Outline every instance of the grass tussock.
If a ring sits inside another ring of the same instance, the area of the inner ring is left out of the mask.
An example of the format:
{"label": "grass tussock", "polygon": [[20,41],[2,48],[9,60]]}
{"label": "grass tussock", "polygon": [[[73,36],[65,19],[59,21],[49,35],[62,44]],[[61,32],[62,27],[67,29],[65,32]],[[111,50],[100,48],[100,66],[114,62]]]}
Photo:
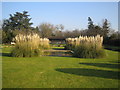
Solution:
{"label": "grass tussock", "polygon": [[83,58],[97,58],[104,57],[105,56],[105,52],[104,52],[102,44],[103,42],[103,37],[102,37],[99,35],[95,36],[96,37],[93,36],[89,37],[85,36],[81,36],[77,38],[68,38],[66,39],[67,49],[69,49],[73,51],[73,56]]}
{"label": "grass tussock", "polygon": [[11,54],[12,56],[17,57],[26,57],[39,56],[43,54],[43,51],[41,50],[49,48],[49,39],[45,38],[40,38],[38,34],[32,33],[28,34],[24,35],[26,34],[20,34],[16,35],[16,37],[14,39],[15,43],[16,42],[15,46],[12,51]]}

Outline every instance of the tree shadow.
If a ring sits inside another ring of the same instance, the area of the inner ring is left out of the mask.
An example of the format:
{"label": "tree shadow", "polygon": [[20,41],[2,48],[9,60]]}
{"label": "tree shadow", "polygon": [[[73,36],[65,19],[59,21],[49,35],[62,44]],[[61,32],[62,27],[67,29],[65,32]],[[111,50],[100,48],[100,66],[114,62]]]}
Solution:
{"label": "tree shadow", "polygon": [[100,67],[111,68],[118,68],[118,67],[120,63],[113,64],[103,63],[80,63],[78,64],[83,64],[88,65]]}
{"label": "tree shadow", "polygon": [[0,53],[0,57],[1,56],[11,57],[11,54],[9,53]]}
{"label": "tree shadow", "polygon": [[120,60],[116,61],[108,61],[111,63],[120,64]]}
{"label": "tree shadow", "polygon": [[73,74],[81,76],[84,76],[97,77],[110,79],[120,79],[118,76],[119,76],[119,72],[115,71],[99,70],[91,69],[77,68],[59,68],[55,70],[61,72],[66,73]]}
{"label": "tree shadow", "polygon": [[120,49],[119,48],[115,49],[105,47],[104,49],[115,51],[116,51],[120,52]]}

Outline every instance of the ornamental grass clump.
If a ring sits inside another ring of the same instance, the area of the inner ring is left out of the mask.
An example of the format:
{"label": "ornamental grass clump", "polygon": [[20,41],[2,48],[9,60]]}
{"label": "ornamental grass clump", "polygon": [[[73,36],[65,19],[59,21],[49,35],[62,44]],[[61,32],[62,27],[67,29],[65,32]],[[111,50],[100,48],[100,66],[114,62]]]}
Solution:
{"label": "ornamental grass clump", "polygon": [[45,38],[40,38],[40,47],[44,49],[49,49],[50,48],[49,41],[50,43],[49,39]]}
{"label": "ornamental grass clump", "polygon": [[11,51],[12,56],[17,57],[26,57],[39,56],[43,54],[43,50],[42,52],[43,48],[44,50],[43,46],[46,48],[50,47],[48,46],[49,44],[49,40],[48,39],[44,39],[40,38],[38,34],[32,33],[28,33],[30,34],[20,34],[16,35],[15,39],[14,37],[15,44],[16,42],[14,49],[13,47],[12,53]]}
{"label": "ornamental grass clump", "polygon": [[81,36],[77,38],[67,38],[66,41],[67,45],[65,45],[69,47],[67,48],[73,51],[73,56],[81,58],[97,58],[104,57],[105,56],[105,52],[104,52],[102,44],[103,42],[103,37],[102,37],[99,35],[95,36],[86,37],[88,36]]}

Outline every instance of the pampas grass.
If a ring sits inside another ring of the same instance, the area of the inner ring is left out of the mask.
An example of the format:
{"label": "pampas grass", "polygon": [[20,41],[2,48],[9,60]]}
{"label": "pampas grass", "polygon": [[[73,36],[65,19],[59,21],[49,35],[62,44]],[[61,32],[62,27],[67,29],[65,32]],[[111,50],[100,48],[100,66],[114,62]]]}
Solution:
{"label": "pampas grass", "polygon": [[28,34],[20,34],[16,35],[16,37],[14,39],[15,43],[16,43],[14,48],[11,53],[13,55],[11,56],[20,57],[26,57],[39,56],[43,54],[42,50],[46,48],[46,49],[49,48],[49,39],[45,38],[44,39],[40,38],[38,34],[34,33],[30,33]]}
{"label": "pampas grass", "polygon": [[66,43],[67,49],[69,49],[73,51],[73,53],[74,51],[73,56],[83,58],[95,58],[104,57],[105,54],[102,46],[103,41],[103,37],[99,35],[95,36],[89,36],[91,37],[84,36],[80,36],[77,38],[68,38],[66,39]]}

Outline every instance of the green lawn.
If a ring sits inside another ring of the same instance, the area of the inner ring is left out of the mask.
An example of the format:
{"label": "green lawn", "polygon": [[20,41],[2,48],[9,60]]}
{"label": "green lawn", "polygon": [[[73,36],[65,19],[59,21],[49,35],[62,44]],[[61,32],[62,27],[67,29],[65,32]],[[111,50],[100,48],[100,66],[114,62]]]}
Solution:
{"label": "green lawn", "polygon": [[63,48],[65,47],[52,47],[52,49],[61,50],[65,49]]}
{"label": "green lawn", "polygon": [[10,57],[9,55],[11,48],[7,48],[9,47],[3,49],[3,61],[2,66],[3,72],[2,82],[3,88],[117,88],[118,86],[118,75],[119,69],[118,71],[118,66],[120,63],[119,61],[118,63],[118,52],[115,51],[105,50],[107,54],[107,56],[106,58],[98,59],[85,59],[70,57],[58,57],[46,56],[27,58],[22,58]]}

